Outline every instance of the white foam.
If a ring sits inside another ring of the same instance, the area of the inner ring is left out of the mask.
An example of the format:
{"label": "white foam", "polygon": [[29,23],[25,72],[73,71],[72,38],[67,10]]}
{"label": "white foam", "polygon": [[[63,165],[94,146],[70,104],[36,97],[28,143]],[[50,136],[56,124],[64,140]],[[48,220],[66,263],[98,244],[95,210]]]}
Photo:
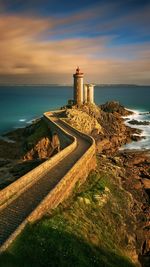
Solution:
{"label": "white foam", "polygon": [[145,139],[140,140],[135,142],[135,141],[132,142],[123,146],[122,146],[120,150],[128,149],[145,150],[150,149],[150,125],[134,125],[129,123],[130,120],[145,121],[150,121],[147,118],[148,114],[146,114],[145,110],[143,113],[143,111],[127,109],[128,110],[133,112],[135,113],[127,116],[123,116],[124,119],[126,119],[124,123],[126,124],[124,125],[131,127],[129,128],[140,129],[142,132],[140,134],[136,134],[134,135],[138,135],[142,137],[145,137]]}
{"label": "white foam", "polygon": [[32,124],[34,120],[35,119],[32,119],[28,121],[27,120],[26,124]]}
{"label": "white foam", "polygon": [[[138,113],[142,111],[140,111],[135,109],[130,109],[126,108],[126,110],[130,111],[136,114],[140,114]],[[130,116],[130,115],[129,114],[129,116]]]}
{"label": "white foam", "polygon": [[20,122],[25,122],[27,120],[25,119],[19,119]]}
{"label": "white foam", "polygon": [[25,122],[28,124],[31,124],[37,120],[41,118],[42,117],[35,117],[30,120]]}

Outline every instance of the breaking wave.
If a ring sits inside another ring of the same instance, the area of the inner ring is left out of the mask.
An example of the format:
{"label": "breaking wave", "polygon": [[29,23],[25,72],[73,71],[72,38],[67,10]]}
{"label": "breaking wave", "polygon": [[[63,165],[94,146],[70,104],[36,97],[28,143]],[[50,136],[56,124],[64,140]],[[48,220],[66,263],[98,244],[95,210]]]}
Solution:
{"label": "breaking wave", "polygon": [[[122,146],[121,149],[122,150],[127,149],[134,150],[132,149],[141,150],[149,150],[150,148],[150,125],[139,125],[138,123],[146,122],[150,122],[150,113],[149,111],[145,112],[137,110],[131,110],[130,108],[130,111],[134,112],[134,114],[127,116],[122,117],[125,119],[125,125],[126,125],[132,128],[139,129],[141,130],[141,133],[138,135],[143,137],[144,138],[139,141],[134,141],[128,144]],[[128,123],[133,120],[138,122],[134,124]]]}

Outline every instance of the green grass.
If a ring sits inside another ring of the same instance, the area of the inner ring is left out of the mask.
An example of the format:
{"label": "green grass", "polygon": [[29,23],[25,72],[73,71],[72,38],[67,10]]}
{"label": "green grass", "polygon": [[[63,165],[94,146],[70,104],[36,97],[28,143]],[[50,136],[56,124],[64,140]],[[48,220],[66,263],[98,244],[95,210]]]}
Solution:
{"label": "green grass", "polygon": [[[118,187],[115,177],[115,172],[107,169],[105,172],[96,171],[91,174],[83,185],[78,188],[77,186],[70,198],[53,211],[54,212],[33,225],[28,225],[23,232],[6,252],[1,255],[0,260],[0,266],[3,267],[57,267],[112,267],[133,267],[134,265],[126,256],[127,254],[122,225],[127,218],[128,208],[127,203],[126,206],[127,211],[124,210],[125,204],[129,201],[128,196],[124,190]],[[100,196],[99,200],[95,199],[95,195]],[[102,199],[108,200],[104,204]]]}
{"label": "green grass", "polygon": [[55,267],[72,267],[70,266],[79,267],[98,267],[102,266],[109,267],[133,267],[134,265],[126,258],[106,249],[92,245],[86,242],[72,233],[67,232],[63,229],[56,229],[45,222],[32,226],[28,226],[24,232],[9,252],[3,254],[0,259],[0,266],[15,267],[42,267],[40,266],[46,267],[50,266]]}

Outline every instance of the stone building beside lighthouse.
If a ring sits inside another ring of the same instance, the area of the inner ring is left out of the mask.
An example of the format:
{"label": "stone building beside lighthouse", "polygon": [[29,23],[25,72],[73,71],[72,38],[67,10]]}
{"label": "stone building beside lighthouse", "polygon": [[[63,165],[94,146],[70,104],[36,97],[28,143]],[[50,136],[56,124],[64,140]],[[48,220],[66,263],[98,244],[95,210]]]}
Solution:
{"label": "stone building beside lighthouse", "polygon": [[73,103],[78,106],[79,106],[86,103],[94,103],[94,85],[92,84],[83,84],[83,81],[84,73],[81,72],[79,67],[77,67],[76,72],[77,73],[73,74],[74,82],[74,98]]}
{"label": "stone building beside lighthouse", "polygon": [[84,84],[83,91],[83,99],[84,99],[83,103],[94,103],[94,86],[96,85],[92,84]]}

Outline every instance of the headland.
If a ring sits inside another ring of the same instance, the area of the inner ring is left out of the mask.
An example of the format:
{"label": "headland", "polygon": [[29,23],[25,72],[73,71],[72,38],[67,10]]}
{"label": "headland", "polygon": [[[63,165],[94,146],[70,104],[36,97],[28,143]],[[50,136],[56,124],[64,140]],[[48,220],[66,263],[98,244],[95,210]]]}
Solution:
{"label": "headland", "polygon": [[[138,142],[141,138],[141,131],[125,125],[123,117],[133,113],[116,102],[109,102],[98,107],[94,104],[84,104],[77,108],[70,109],[66,108],[62,111],[61,116],[68,123],[79,130],[93,137],[96,143],[97,165],[96,171],[89,177],[84,185],[76,189],[76,190],[70,199],[62,204],[62,211],[60,215],[63,220],[64,212],[68,214],[70,223],[72,222],[69,213],[70,205],[72,205],[76,216],[79,220],[79,215],[74,205],[79,205],[80,211],[85,212],[87,206],[91,208],[92,215],[96,207],[94,216],[99,216],[99,208],[102,213],[98,220],[103,220],[104,224],[110,221],[111,225],[111,235],[110,239],[114,244],[116,251],[120,250],[122,255],[127,255],[136,265],[139,260],[143,266],[147,266],[149,251],[149,232],[148,228],[149,210],[149,166],[150,162],[149,151],[123,150],[119,150],[122,145],[134,141]],[[7,170],[6,178],[1,185],[4,187],[30,170],[53,155],[53,149],[51,129],[47,127],[43,120],[39,119],[29,126],[23,129],[18,129],[7,134],[7,138],[15,141],[10,143],[1,140],[1,146],[4,152],[1,156],[1,166],[2,173]],[[99,246],[99,238],[105,243],[104,247],[108,247],[108,241],[103,236],[98,237],[98,231],[104,231],[104,225],[98,226],[96,222],[94,228],[96,233],[85,238],[85,232],[83,238],[90,243]],[[52,220],[56,225],[57,215],[52,215]],[[91,224],[88,225],[86,231],[90,231]],[[13,178],[10,179],[9,173],[13,174]],[[97,204],[94,209],[93,202]],[[100,182],[100,189],[97,187]],[[118,236],[116,244],[115,238]],[[30,166],[29,170],[26,166]],[[88,190],[88,194],[84,193]]]}

